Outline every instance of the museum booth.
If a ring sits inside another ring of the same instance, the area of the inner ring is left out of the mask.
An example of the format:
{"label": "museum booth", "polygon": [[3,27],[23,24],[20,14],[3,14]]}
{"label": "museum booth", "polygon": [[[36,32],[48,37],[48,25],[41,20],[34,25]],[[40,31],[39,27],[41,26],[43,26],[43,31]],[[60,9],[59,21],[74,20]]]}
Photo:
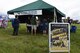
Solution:
{"label": "museum booth", "polygon": [[65,14],[64,14],[55,7],[41,0],[39,0],[34,2],[20,7],[9,11],[7,12],[9,16],[10,15],[17,15],[18,19],[19,19],[20,23],[26,23],[27,27],[27,29],[28,27],[30,32],[31,28],[31,18],[35,17],[37,22],[38,27],[37,25],[37,31],[41,33],[42,33],[42,32],[46,26],[47,29],[45,30],[48,31],[48,24],[51,22],[62,22],[62,17],[65,17]]}

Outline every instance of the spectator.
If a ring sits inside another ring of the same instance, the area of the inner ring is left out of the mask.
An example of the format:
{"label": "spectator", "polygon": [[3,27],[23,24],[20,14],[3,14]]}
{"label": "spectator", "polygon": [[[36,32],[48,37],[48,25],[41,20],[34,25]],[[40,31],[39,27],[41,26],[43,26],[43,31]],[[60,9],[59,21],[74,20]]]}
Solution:
{"label": "spectator", "polygon": [[4,18],[2,21],[2,27],[5,28],[6,28],[6,20]]}
{"label": "spectator", "polygon": [[42,23],[43,25],[42,29],[43,27],[43,34],[46,34],[48,29],[48,23],[46,19],[44,19]]}
{"label": "spectator", "polygon": [[71,22],[70,17],[66,18],[68,19],[68,23],[71,24]]}
{"label": "spectator", "polygon": [[37,26],[36,21],[36,17],[34,16],[32,16],[31,21],[32,28],[31,31],[32,35],[34,31],[35,35],[36,35]]}
{"label": "spectator", "polygon": [[13,31],[13,35],[18,35],[19,23],[19,19],[18,21],[17,15],[16,17],[12,22]]}
{"label": "spectator", "polygon": [[26,19],[27,27],[27,32],[31,32],[31,28],[30,23],[31,25],[30,18],[29,16],[27,20]]}

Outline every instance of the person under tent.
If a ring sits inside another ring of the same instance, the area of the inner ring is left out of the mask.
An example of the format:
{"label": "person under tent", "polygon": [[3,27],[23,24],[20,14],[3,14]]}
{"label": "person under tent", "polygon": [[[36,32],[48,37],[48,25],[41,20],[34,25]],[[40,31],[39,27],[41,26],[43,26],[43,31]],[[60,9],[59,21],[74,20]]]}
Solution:
{"label": "person under tent", "polygon": [[33,32],[36,36],[37,25],[36,21],[36,17],[33,15],[31,19],[31,26],[32,24],[31,29],[31,34],[33,34]]}
{"label": "person under tent", "polygon": [[31,26],[30,17],[28,17],[27,21],[26,19],[27,27],[27,32],[30,33],[31,31]]}
{"label": "person under tent", "polygon": [[43,24],[42,29],[43,27],[43,34],[46,34],[48,29],[48,24],[47,19],[44,18],[42,24]]}

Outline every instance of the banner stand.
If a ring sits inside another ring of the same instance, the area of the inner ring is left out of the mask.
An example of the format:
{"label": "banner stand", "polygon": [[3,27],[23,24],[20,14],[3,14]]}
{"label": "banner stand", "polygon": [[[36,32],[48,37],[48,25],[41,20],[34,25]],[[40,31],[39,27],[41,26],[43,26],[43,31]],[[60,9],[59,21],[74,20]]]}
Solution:
{"label": "banner stand", "polygon": [[66,52],[70,53],[70,27],[69,23],[56,23],[52,22],[50,23],[49,24],[49,53],[54,52]]}

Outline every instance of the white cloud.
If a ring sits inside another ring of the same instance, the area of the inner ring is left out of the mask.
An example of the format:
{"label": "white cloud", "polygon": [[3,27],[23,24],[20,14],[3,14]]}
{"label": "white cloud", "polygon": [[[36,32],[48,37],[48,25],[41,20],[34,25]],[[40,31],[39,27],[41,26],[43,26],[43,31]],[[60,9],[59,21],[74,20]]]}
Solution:
{"label": "white cloud", "polygon": [[10,10],[17,7],[22,3],[18,1],[20,0],[8,0],[4,1],[6,0],[1,0],[0,3],[0,8],[3,10],[0,10],[0,11],[5,12],[8,10]]}

